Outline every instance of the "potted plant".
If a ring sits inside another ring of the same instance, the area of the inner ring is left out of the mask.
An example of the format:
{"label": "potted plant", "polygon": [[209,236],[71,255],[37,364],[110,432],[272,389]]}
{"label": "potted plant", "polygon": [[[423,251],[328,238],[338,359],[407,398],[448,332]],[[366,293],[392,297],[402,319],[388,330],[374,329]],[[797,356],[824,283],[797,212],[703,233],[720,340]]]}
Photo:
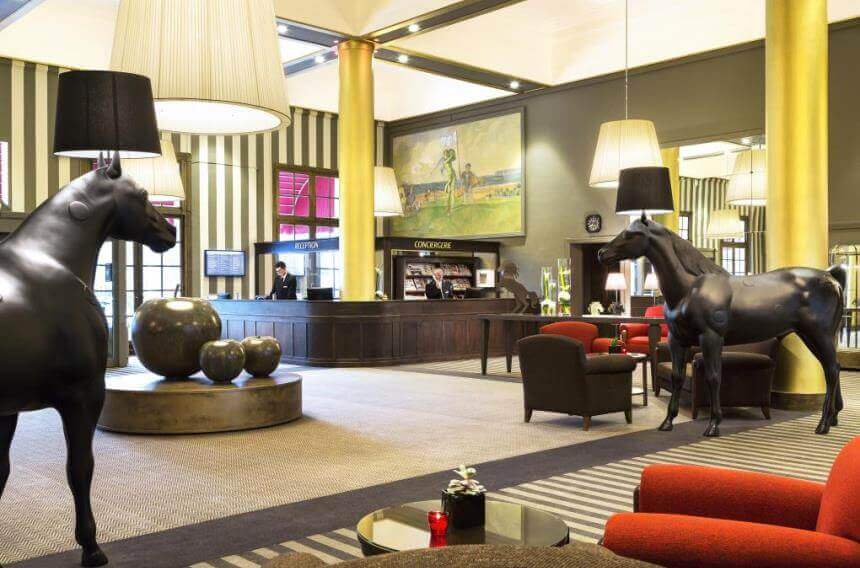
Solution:
{"label": "potted plant", "polygon": [[612,354],[621,353],[623,352],[622,345],[617,337],[613,337],[611,341],[608,349],[608,353]]}
{"label": "potted plant", "polygon": [[443,509],[448,515],[451,525],[456,529],[465,529],[485,525],[485,496],[486,490],[474,477],[476,473],[475,468],[461,465],[455,471],[461,478],[451,480],[448,487],[442,493],[442,501]]}

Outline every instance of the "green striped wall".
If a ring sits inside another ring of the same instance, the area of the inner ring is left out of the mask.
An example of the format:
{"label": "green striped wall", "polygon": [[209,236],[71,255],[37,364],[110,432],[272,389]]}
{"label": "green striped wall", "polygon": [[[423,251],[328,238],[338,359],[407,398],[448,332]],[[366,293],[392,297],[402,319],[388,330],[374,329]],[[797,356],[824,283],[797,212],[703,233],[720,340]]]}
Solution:
{"label": "green striped wall", "polygon": [[[274,214],[277,166],[293,166],[338,170],[338,115],[294,107],[291,126],[265,134],[234,136],[205,136],[169,134],[177,151],[190,155],[190,187],[186,187],[186,246],[190,246],[190,293],[198,297],[225,291],[247,298],[253,296],[255,280],[261,289],[269,290],[273,277],[271,269],[255,275],[253,243],[274,239]],[[74,178],[90,169],[89,161],[53,157],[52,152],[57,78],[62,69],[44,65],[0,58],[0,140],[9,141],[9,210],[15,213],[28,213]],[[203,276],[203,250],[215,248],[243,249],[248,252],[249,270],[245,278],[207,278]],[[376,127],[377,164],[382,164],[384,124],[379,122]]]}
{"label": "green striped wall", "polygon": [[[728,181],[722,178],[700,178],[680,177],[680,212],[691,212],[690,239],[697,248],[719,251],[719,240],[707,238],[706,233],[711,211],[728,208],[725,201]],[[765,271],[765,207],[731,206],[739,210],[739,215],[748,217],[750,233],[749,238],[750,270],[753,274]]]}

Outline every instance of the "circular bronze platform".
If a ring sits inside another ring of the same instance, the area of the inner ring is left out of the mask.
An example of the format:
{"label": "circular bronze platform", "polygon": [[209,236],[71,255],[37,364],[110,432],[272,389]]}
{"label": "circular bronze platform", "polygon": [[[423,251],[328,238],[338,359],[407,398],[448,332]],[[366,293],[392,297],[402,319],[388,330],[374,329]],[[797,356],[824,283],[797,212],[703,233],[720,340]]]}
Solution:
{"label": "circular bronze platform", "polygon": [[199,373],[188,379],[168,379],[149,373],[134,374],[107,378],[105,406],[98,422],[99,428],[117,432],[143,434],[190,434],[220,432],[260,428],[288,422],[302,417],[302,378],[296,374],[276,371],[271,378],[253,378],[245,372],[231,384],[215,384]]}

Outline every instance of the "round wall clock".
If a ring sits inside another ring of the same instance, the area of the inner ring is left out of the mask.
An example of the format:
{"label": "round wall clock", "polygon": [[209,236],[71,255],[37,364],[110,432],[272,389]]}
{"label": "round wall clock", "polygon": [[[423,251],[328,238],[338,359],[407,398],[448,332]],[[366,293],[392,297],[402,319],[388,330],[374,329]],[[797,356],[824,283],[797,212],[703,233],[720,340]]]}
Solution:
{"label": "round wall clock", "polygon": [[588,233],[597,233],[601,231],[602,225],[602,218],[600,214],[588,214],[585,219],[585,228]]}

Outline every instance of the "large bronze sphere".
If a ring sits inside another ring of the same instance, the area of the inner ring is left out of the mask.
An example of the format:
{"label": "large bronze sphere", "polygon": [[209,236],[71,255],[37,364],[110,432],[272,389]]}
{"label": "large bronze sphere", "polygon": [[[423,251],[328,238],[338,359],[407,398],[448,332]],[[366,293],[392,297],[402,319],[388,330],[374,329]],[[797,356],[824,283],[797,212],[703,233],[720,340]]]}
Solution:
{"label": "large bronze sphere", "polygon": [[187,377],[199,371],[199,350],[206,342],[219,339],[221,335],[221,321],[218,314],[208,301],[196,298],[180,298],[149,299],[139,307],[134,316],[131,335],[135,352],[144,367],[156,374],[168,377]]}
{"label": "large bronze sphere", "polygon": [[268,377],[279,365],[281,354],[281,348],[279,342],[274,337],[266,336],[253,336],[245,338],[242,342],[246,354],[245,369],[250,374],[255,377]]}
{"label": "large bronze sphere", "polygon": [[224,384],[229,383],[241,373],[246,359],[244,348],[240,342],[232,339],[209,341],[200,348],[199,363],[205,375],[214,382]]}

